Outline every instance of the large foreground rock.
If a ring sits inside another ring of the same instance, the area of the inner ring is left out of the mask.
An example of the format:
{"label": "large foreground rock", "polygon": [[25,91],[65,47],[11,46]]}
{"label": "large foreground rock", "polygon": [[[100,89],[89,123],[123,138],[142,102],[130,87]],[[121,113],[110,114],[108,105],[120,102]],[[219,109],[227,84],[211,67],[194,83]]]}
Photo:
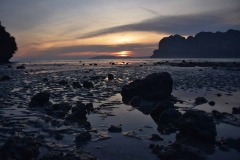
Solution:
{"label": "large foreground rock", "polygon": [[185,133],[197,138],[204,140],[213,142],[214,141],[217,134],[216,129],[216,127],[212,117],[208,116],[206,112],[204,111],[188,110],[180,117],[178,121],[179,129],[181,132],[185,134]]}
{"label": "large foreground rock", "polygon": [[131,98],[135,96],[138,96],[145,99],[153,99],[162,100],[166,99],[170,96],[172,92],[172,88],[173,82],[172,78],[170,74],[166,72],[161,72],[163,73],[154,73],[149,75],[145,78],[141,80],[139,79],[135,80],[127,85],[123,86],[121,94],[123,97],[127,97]]}

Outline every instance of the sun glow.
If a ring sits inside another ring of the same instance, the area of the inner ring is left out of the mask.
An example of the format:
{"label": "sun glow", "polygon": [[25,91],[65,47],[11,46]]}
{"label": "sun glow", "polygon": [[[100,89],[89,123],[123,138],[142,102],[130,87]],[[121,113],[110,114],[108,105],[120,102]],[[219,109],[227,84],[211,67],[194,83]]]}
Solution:
{"label": "sun glow", "polygon": [[128,51],[120,51],[122,52],[118,52],[117,55],[120,56],[124,57],[129,56],[130,52]]}

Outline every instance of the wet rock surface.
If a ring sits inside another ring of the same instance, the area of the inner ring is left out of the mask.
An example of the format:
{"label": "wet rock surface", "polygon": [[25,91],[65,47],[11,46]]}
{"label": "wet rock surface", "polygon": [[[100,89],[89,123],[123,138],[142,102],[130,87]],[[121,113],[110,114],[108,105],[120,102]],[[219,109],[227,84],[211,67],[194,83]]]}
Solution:
{"label": "wet rock surface", "polygon": [[206,112],[202,111],[191,110],[187,110],[179,119],[178,121],[179,129],[182,133],[185,133],[197,138],[199,138],[206,141],[210,141],[214,142],[215,138],[217,134],[216,130],[216,126],[213,120],[213,118],[208,115],[207,114]]}
{"label": "wet rock surface", "polygon": [[49,102],[50,94],[51,93],[45,92],[40,92],[42,93],[38,93],[32,97],[30,103],[29,102],[29,107],[33,108],[35,107],[42,106],[47,103]]}
{"label": "wet rock surface", "polygon": [[122,127],[120,126],[111,125],[108,129],[109,132],[122,132]]}
{"label": "wet rock surface", "polygon": [[163,73],[154,73],[149,75],[143,79],[141,80],[142,79],[135,80],[127,85],[123,86],[121,93],[122,96],[125,97],[131,97],[138,96],[142,98],[149,99],[155,99],[162,100],[166,99],[170,96],[172,92],[172,88],[173,82],[172,78],[170,74],[166,72],[161,72]]}

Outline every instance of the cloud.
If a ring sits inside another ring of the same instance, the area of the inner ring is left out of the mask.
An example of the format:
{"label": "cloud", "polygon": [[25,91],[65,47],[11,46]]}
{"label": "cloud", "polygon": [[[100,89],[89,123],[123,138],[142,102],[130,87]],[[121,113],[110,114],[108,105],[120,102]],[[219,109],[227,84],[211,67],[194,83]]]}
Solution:
{"label": "cloud", "polygon": [[70,56],[79,53],[78,58],[79,56],[83,57],[84,53],[92,53],[92,55],[88,55],[87,57],[95,56],[99,54],[106,53],[113,53],[123,51],[130,51],[134,53],[135,52],[136,53],[137,51],[138,56],[144,56],[149,55],[149,57],[152,53],[152,50],[158,46],[155,44],[131,44],[133,43],[129,44],[111,45],[77,45],[73,46],[59,47],[51,48],[35,52],[36,53],[27,54],[24,56],[29,58],[32,57],[36,58],[38,57],[46,59],[54,57],[57,58],[68,55]]}
{"label": "cloud", "polygon": [[175,34],[192,35],[197,33],[201,31],[225,31],[229,29],[240,29],[240,8],[237,8],[229,10],[216,11],[204,13],[186,15],[172,16],[159,16],[155,18],[142,21],[138,23],[134,23],[107,28],[91,32],[88,33],[77,38],[85,39],[83,38],[90,38],[114,33],[123,32],[139,31],[148,32],[164,33],[171,34]]}

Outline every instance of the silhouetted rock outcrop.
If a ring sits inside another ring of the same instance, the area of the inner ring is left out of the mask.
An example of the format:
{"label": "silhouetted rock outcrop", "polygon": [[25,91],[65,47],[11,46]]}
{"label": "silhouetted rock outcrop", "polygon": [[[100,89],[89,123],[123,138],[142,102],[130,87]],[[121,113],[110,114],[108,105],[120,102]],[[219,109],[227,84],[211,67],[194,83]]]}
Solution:
{"label": "silhouetted rock outcrop", "polygon": [[9,59],[12,58],[13,54],[18,50],[17,45],[15,41],[15,38],[9,34],[1,24],[1,21],[0,23],[0,63],[5,63],[9,62]]}
{"label": "silhouetted rock outcrop", "polygon": [[239,58],[240,56],[240,44],[239,46],[240,38],[240,31],[236,30],[229,30],[225,33],[219,32],[214,33],[210,32],[201,32],[197,34],[193,37],[194,36],[190,36],[186,38],[179,35],[172,35],[168,37],[163,38],[159,43],[159,45],[158,49],[154,51],[152,56],[150,57],[153,58]]}

